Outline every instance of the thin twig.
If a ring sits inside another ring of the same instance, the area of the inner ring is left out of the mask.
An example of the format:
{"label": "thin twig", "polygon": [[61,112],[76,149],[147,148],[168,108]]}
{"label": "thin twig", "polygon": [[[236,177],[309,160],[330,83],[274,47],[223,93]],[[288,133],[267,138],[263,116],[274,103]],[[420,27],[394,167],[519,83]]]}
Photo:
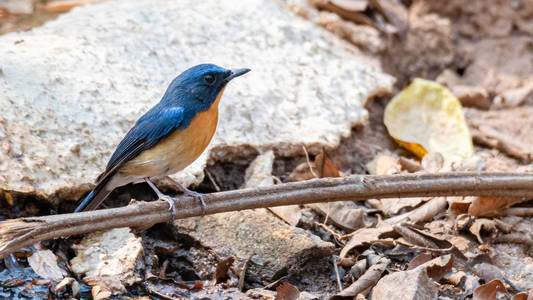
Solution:
{"label": "thin twig", "polygon": [[[455,196],[501,196],[533,198],[533,174],[523,173],[470,173],[410,174],[377,176],[367,175],[338,178],[327,178],[263,187],[206,194],[203,198],[207,205],[205,214],[211,214],[248,209],[321,202],[348,201],[382,198]],[[19,249],[41,241],[100,230],[123,227],[132,227],[137,228],[172,220],[167,201],[157,201],[155,202],[136,202],[125,207],[78,213],[14,219],[0,222],[0,258]],[[179,219],[203,215],[204,211],[200,202],[191,197],[182,196],[174,198],[176,210],[175,218]]]}
{"label": "thin twig", "polygon": [[246,274],[249,264],[252,258],[252,256],[250,256],[244,263],[241,270],[239,274],[239,279],[237,288],[239,291],[243,291]]}
{"label": "thin twig", "polygon": [[342,285],[340,276],[338,267],[337,260],[338,259],[334,254],[332,257],[333,265],[336,277],[337,284],[338,284],[339,291],[340,293],[343,289],[343,285]]}
{"label": "thin twig", "polygon": [[533,207],[512,207],[504,210],[500,213],[500,215],[504,215],[511,216],[509,215],[518,216],[522,216],[524,217],[533,216]]}
{"label": "thin twig", "polygon": [[311,164],[309,155],[307,150],[305,146],[303,145],[302,147],[305,154],[306,162],[308,166],[310,171],[314,178],[319,178],[319,176],[315,173],[313,169],[313,165]]}
{"label": "thin twig", "polygon": [[212,175],[210,171],[206,168],[205,171],[206,175],[207,173],[208,178],[213,185],[216,191],[219,192],[221,191],[221,189]]}
{"label": "thin twig", "polygon": [[332,235],[338,243],[342,245],[342,244],[340,241],[340,237],[342,236],[340,233],[336,232],[327,226],[326,224],[317,222],[315,220],[314,224],[321,227],[322,228],[331,234],[333,234]]}

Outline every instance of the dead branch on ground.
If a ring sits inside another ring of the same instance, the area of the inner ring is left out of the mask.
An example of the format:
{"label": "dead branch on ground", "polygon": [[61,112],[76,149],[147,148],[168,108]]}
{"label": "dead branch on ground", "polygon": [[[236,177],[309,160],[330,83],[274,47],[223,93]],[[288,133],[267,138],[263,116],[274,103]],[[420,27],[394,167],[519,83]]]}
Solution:
{"label": "dead branch on ground", "polygon": [[[458,196],[501,196],[533,198],[533,174],[521,173],[468,173],[415,174],[376,176],[367,175],[338,178],[326,178],[253,189],[247,189],[213,193],[203,196],[207,206],[205,214],[212,214],[231,211],[277,206],[323,202],[362,200],[377,198]],[[0,222],[0,258],[21,248],[46,240],[107,229],[123,227],[144,228],[157,223],[171,221],[172,217],[168,209],[168,203],[161,201],[154,202],[136,202],[125,207],[78,213],[14,219]],[[175,218],[179,219],[203,215],[201,203],[192,198],[181,196],[174,199],[177,211]]]}

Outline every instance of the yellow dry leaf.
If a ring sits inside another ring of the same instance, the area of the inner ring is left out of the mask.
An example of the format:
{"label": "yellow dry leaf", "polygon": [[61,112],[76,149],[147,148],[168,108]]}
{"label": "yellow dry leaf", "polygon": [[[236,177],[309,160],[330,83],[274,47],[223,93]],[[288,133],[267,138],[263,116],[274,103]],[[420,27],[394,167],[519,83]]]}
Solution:
{"label": "yellow dry leaf", "polygon": [[433,81],[417,78],[406,88],[394,97],[386,107],[384,117],[384,123],[390,135],[402,146],[421,158],[429,152],[438,152],[442,154],[446,164],[473,156],[474,152],[471,136],[464,118],[462,107],[458,99],[445,87]]}
{"label": "yellow dry leaf", "polygon": [[14,206],[14,201],[13,197],[10,193],[6,192],[4,194],[5,199],[9,206]]}
{"label": "yellow dry leaf", "polygon": [[425,156],[428,152],[424,147],[416,143],[405,142],[401,140],[397,139],[393,137],[393,140],[403,147],[411,152],[421,159]]}

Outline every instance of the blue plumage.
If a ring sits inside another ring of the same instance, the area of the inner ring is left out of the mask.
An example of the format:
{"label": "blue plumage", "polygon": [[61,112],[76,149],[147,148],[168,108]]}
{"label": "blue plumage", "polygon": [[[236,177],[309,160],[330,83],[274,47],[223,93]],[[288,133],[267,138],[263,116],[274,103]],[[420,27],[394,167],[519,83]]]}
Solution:
{"label": "blue plumage", "polygon": [[100,177],[105,177],[106,173],[111,172],[119,168],[121,165],[137,156],[143,151],[152,147],[158,142],[180,126],[183,122],[185,109],[181,106],[162,109],[156,113],[154,113],[147,117],[138,120],[134,126],[126,135],[112,155],[104,173]]}
{"label": "blue plumage", "polygon": [[[193,119],[200,113],[208,110],[230,80],[249,71],[249,69],[241,69],[233,71],[211,64],[202,64],[188,69],[173,80],[159,103],[142,116],[129,131],[120,143],[108,162],[106,169],[98,178],[96,187],[82,202],[74,212],[95,209],[115,187],[131,182],[131,178],[117,178],[117,172],[123,165],[156,145],[177,130],[186,130]],[[155,175],[153,174],[143,174],[145,179]]]}

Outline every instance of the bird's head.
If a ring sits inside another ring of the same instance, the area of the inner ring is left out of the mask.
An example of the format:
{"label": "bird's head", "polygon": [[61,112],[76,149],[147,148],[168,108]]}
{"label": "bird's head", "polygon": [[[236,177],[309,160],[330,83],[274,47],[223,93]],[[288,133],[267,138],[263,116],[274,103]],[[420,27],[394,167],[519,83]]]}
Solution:
{"label": "bird's head", "polygon": [[166,101],[174,102],[173,103],[190,107],[197,111],[202,111],[207,109],[213,104],[228,82],[237,77],[250,71],[250,69],[242,68],[244,69],[229,70],[213,64],[201,64],[188,69],[182,73],[172,81],[163,98]]}

